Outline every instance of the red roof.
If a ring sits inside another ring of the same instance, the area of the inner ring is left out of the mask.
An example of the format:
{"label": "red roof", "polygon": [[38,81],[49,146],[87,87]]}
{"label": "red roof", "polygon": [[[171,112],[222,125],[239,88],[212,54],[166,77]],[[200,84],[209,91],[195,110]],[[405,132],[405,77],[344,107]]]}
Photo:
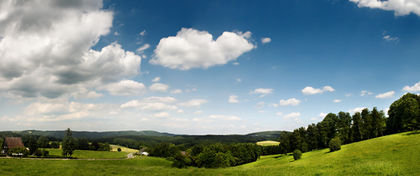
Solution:
{"label": "red roof", "polygon": [[20,147],[24,147],[23,142],[22,144],[22,139],[19,137],[6,137],[4,142],[8,149]]}

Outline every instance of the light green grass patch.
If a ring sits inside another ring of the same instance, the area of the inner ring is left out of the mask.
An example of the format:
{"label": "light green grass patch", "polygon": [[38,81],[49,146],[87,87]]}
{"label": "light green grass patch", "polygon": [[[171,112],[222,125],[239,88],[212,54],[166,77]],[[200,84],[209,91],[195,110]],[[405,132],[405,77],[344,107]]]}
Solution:
{"label": "light green grass patch", "polygon": [[256,143],[257,145],[264,146],[275,146],[280,144],[280,142],[276,141],[260,141]]}

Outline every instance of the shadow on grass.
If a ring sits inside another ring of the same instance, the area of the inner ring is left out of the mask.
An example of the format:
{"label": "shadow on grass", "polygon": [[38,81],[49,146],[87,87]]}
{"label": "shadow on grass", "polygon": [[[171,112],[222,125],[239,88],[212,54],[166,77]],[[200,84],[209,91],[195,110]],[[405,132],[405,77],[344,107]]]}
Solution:
{"label": "shadow on grass", "polygon": [[417,131],[412,131],[404,135],[411,135],[420,134],[420,130],[415,130]]}

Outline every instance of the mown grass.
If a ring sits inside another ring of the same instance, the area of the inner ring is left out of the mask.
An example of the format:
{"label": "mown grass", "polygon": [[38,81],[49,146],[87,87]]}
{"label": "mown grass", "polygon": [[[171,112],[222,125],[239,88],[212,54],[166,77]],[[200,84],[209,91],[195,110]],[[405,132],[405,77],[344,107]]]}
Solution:
{"label": "mown grass", "polygon": [[280,142],[276,141],[260,141],[256,143],[257,145],[264,146],[275,146],[280,144]]}
{"label": "mown grass", "polygon": [[120,148],[122,152],[133,153],[139,152],[139,150],[129,148],[117,145],[110,145],[111,147],[111,151],[117,152],[118,150],[118,148]]}
{"label": "mown grass", "polygon": [[[81,150],[75,150],[72,156],[73,157],[79,159],[120,159],[127,158],[127,152],[117,152],[103,151],[99,151]],[[60,149],[46,149],[51,157],[61,157],[62,155],[62,150]]]}
{"label": "mown grass", "polygon": [[343,145],[341,151],[331,152],[327,149],[308,152],[303,154],[302,159],[294,161],[292,156],[286,155],[278,155],[262,156],[258,161],[235,167],[215,169],[194,168],[178,169],[170,167],[171,162],[161,158],[147,157],[125,160],[108,160],[104,161],[94,160],[90,161],[86,160],[40,160],[18,159],[0,159],[0,175],[204,175],[230,175],[234,176],[245,175],[334,175],[418,175],[420,171],[420,134],[414,134],[402,133],[373,139],[346,145]]}

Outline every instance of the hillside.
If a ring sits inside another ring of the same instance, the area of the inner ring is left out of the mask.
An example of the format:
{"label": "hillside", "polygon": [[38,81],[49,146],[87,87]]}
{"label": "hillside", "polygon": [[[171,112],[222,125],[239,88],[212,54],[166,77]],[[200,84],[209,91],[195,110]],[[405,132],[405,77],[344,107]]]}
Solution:
{"label": "hillside", "polygon": [[183,169],[178,169],[170,167],[171,162],[162,158],[146,157],[135,159],[112,161],[60,160],[37,160],[15,159],[0,159],[0,175],[52,175],[56,174],[65,175],[95,175],[99,174],[104,175],[415,175],[420,173],[420,132],[416,134],[410,133],[400,133],[359,142],[346,145],[343,145],[341,150],[336,152],[331,152],[327,149],[320,150],[304,153],[301,160],[293,161],[292,156],[280,155],[263,156],[258,161],[236,167],[217,169],[191,168]]}

